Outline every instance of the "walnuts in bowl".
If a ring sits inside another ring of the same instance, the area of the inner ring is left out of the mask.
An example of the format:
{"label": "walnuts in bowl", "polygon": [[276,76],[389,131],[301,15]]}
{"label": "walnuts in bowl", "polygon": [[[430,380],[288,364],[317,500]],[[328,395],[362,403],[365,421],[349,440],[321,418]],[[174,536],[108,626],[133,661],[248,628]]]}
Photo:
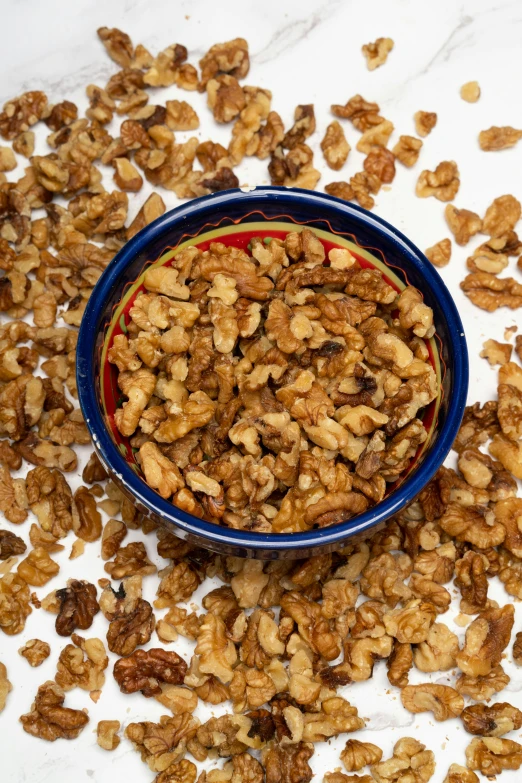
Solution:
{"label": "walnuts in bowl", "polygon": [[117,367],[122,400],[114,416],[118,432],[129,439],[146,482],[164,498],[196,516],[231,528],[262,532],[298,532],[346,521],[383,499],[388,487],[401,477],[428,436],[422,421],[423,409],[438,396],[438,382],[424,341],[434,335],[433,314],[417,290],[409,285],[399,294],[376,268],[365,268],[347,248],[334,247],[327,251],[318,236],[308,228],[279,237],[252,238],[247,251],[215,241],[205,250],[187,246],[174,255],[171,265],[154,264],[144,273],[144,287],[130,306],[125,332],[116,335],[108,353],[109,362]]}

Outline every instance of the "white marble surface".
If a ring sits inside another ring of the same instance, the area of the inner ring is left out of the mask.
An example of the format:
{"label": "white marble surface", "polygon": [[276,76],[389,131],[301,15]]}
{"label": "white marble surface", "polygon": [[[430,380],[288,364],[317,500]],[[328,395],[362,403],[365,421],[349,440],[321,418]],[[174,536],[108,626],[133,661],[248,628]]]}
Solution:
{"label": "white marble surface", "polygon": [[[414,133],[413,114],[418,109],[438,112],[438,125],[426,140],[416,169],[399,169],[391,190],[378,194],[375,211],[398,227],[423,249],[448,235],[440,201],[415,198],[414,187],[420,168],[432,168],[443,159],[455,159],[461,172],[461,187],[455,204],[482,213],[494,197],[510,192],[522,200],[522,146],[499,153],[482,153],[477,144],[477,132],[494,124],[522,127],[521,81],[522,63],[522,7],[519,1],[443,0],[430,4],[408,0],[375,0],[371,3],[307,0],[284,2],[173,0],[80,0],[67,4],[53,0],[2,0],[3,32],[0,51],[0,103],[26,89],[44,89],[53,103],[67,97],[85,109],[84,86],[91,82],[102,86],[118,67],[108,59],[94,31],[101,25],[120,27],[154,52],[178,41],[189,47],[189,60],[195,64],[212,43],[243,35],[249,40],[252,65],[247,81],[273,90],[273,107],[289,126],[296,103],[315,103],[318,130],[312,140],[322,177],[318,187],[361,170],[362,156],[353,149],[342,173],[330,172],[323,164],[318,145],[331,116],[328,108],[358,92],[381,105],[381,113],[396,124],[392,145],[400,133]],[[67,694],[68,706],[88,707],[91,723],[77,741],[50,744],[28,737],[17,724],[17,717],[28,709],[39,684],[54,675],[57,656],[63,642],[54,633],[50,616],[35,610],[22,634],[13,638],[0,635],[0,657],[7,663],[14,689],[0,718],[1,780],[6,782],[59,783],[71,780],[110,783],[128,778],[145,783],[154,777],[125,740],[112,755],[97,748],[93,731],[99,719],[156,719],[166,710],[139,695],[121,697],[110,673],[99,703],[93,704],[82,690]],[[379,664],[373,681],[348,687],[345,694],[369,720],[367,730],[356,735],[380,744],[386,757],[399,736],[416,736],[437,754],[437,770],[431,783],[442,783],[450,762],[464,763],[464,748],[470,739],[457,720],[438,725],[426,715],[412,716],[402,708],[397,691],[388,687],[383,664]],[[503,342],[504,328],[522,322],[519,314],[503,310],[490,315],[474,308],[459,290],[468,252],[454,247],[452,262],[441,272],[460,309],[469,343],[471,368],[470,402],[489,399],[495,386],[496,374],[478,354],[484,339],[491,336]],[[70,539],[60,556],[61,575],[37,592],[41,597],[71,576],[96,580],[104,573],[96,544],[78,561],[69,561]],[[216,126],[204,105],[204,95],[182,93],[174,87],[157,92],[157,103],[176,96],[192,102],[203,120],[198,136],[227,143],[230,128]],[[396,45],[385,66],[369,73],[359,47],[379,36],[392,36]],[[15,651],[34,636],[50,640],[53,654],[39,669],[31,669]],[[338,765],[345,737],[317,747],[313,763],[317,781]],[[267,183],[266,162],[248,160],[237,170],[242,184]],[[500,697],[522,708],[522,675],[507,655],[506,668],[513,680]],[[479,80],[483,95],[475,106],[461,101],[458,88],[468,80]],[[105,622],[99,615],[88,635],[105,635]],[[492,597],[505,604],[507,596],[499,584],[492,584]],[[520,779],[520,772],[505,772],[501,780],[510,783]],[[452,610],[442,618],[460,635]],[[346,123],[347,137],[354,148],[358,134]],[[169,208],[177,204],[173,194],[161,192]],[[45,133],[38,131],[38,151],[45,151]],[[145,188],[134,201],[133,214],[144,199]],[[145,581],[145,597],[152,600],[153,587]],[[176,650],[189,654],[189,645],[175,643]],[[416,671],[411,680],[419,683],[426,678]],[[521,279],[512,260],[510,274]],[[521,629],[521,614],[517,606],[517,629]],[[433,680],[448,682],[440,672]],[[27,527],[20,532],[27,541]]]}

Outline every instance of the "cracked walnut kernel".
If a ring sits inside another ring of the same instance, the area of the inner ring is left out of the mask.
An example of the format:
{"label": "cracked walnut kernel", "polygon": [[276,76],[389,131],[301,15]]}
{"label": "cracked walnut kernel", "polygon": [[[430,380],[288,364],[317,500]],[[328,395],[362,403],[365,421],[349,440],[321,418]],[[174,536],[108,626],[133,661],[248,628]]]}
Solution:
{"label": "cracked walnut kernel", "polygon": [[385,63],[389,54],[392,50],[394,46],[394,41],[390,38],[386,38],[380,37],[374,42],[362,46],[362,51],[367,63],[368,70],[372,71]]}
{"label": "cracked walnut kernel", "polygon": [[25,643],[25,645],[18,650],[19,654],[28,661],[31,667],[38,667],[49,657],[51,649],[49,644],[38,639],[31,639]]}

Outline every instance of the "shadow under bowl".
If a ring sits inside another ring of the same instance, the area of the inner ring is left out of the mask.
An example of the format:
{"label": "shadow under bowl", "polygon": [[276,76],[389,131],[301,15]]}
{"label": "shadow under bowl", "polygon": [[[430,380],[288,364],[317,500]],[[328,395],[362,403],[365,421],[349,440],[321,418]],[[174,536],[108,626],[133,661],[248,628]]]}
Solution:
{"label": "shadow under bowl", "polygon": [[[327,195],[299,189],[260,187],[250,191],[232,190],[196,199],[165,214],[133,237],[108,265],[91,295],[81,325],[77,349],[77,384],[80,404],[98,456],[112,478],[139,511],[179,537],[204,548],[236,556],[268,559],[308,557],[340,548],[347,540],[380,526],[415,498],[443,463],[458,432],[465,406],[468,386],[468,363],[465,337],[458,311],[446,286],[424,255],[405,237],[385,221],[352,204]],[[420,289],[425,301],[433,310],[436,335],[425,341],[431,363],[439,381],[440,394],[421,414],[428,436],[409,467],[380,503],[354,518],[332,526],[298,533],[268,534],[232,529],[199,519],[165,500],[145,483],[128,438],[121,436],[114,423],[114,413],[123,401],[117,385],[118,369],[107,361],[107,353],[116,334],[126,333],[130,308],[143,287],[143,272],[152,265],[168,265],[175,254],[182,248],[193,244],[205,251],[213,240],[246,249],[252,237],[280,237],[303,227],[311,227],[328,250],[333,247],[348,247],[363,267],[380,269],[388,283],[400,291],[408,284]]]}

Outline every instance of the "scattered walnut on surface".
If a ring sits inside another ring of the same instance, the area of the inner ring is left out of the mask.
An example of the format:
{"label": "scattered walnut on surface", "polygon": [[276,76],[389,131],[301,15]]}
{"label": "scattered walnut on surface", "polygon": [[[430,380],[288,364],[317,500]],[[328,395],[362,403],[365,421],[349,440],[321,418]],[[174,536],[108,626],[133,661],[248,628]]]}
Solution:
{"label": "scattered walnut on surface", "polygon": [[17,570],[20,577],[28,584],[34,586],[43,586],[59,572],[59,565],[51,559],[48,552],[43,547],[39,547],[30,551],[26,558],[19,564]]}
{"label": "scattered walnut on surface", "polygon": [[437,114],[434,112],[417,111],[414,115],[414,119],[416,131],[419,136],[426,137],[436,125],[437,121]]}
{"label": "scattered walnut on surface", "polygon": [[467,244],[470,238],[482,230],[482,221],[478,215],[471,211],[464,209],[459,210],[453,204],[448,204],[445,209],[445,217],[449,227],[453,234],[457,244],[462,246]]}
{"label": "scattered walnut on surface", "polygon": [[115,750],[120,743],[120,737],[117,735],[121,727],[120,721],[116,720],[100,720],[97,725],[97,744],[103,749],[109,751]]}
{"label": "scattered walnut on surface", "polygon": [[25,542],[19,537],[10,531],[6,530],[0,530],[0,560],[4,561],[16,555],[23,554],[27,549]]}
{"label": "scattered walnut on surface", "polygon": [[353,739],[349,739],[340,755],[340,757],[345,767],[348,772],[359,771],[365,766],[370,766],[379,762],[382,757],[382,750],[377,746],[369,742],[364,742]]}
{"label": "scattered walnut on surface", "polygon": [[392,151],[396,158],[398,160],[404,165],[409,168],[413,166],[417,162],[423,143],[419,138],[406,135],[401,135],[397,143]]}
{"label": "scattered walnut on surface", "polygon": [[391,758],[371,766],[371,774],[378,783],[392,783],[396,781],[416,781],[427,783],[435,772],[435,754],[418,741],[409,737],[403,737],[395,743]]}
{"label": "scattered walnut on surface", "polygon": [[496,737],[485,737],[480,739],[475,737],[466,749],[466,757],[467,765],[470,769],[479,771],[488,778],[500,774],[504,769],[518,770],[522,764],[522,745],[515,741]]}
{"label": "scattered walnut on surface", "polygon": [[475,772],[467,768],[453,762],[449,768],[443,783],[479,783],[479,779]]}
{"label": "scattered walnut on surface", "polygon": [[385,63],[389,54],[393,48],[395,42],[390,38],[384,38],[380,37],[374,42],[362,46],[362,51],[367,63],[368,70],[372,71]]}
{"label": "scattered walnut on surface", "polygon": [[184,757],[188,743],[195,737],[200,721],[187,713],[183,713],[174,717],[162,716],[158,723],[148,722],[130,723],[125,730],[125,735],[132,743],[134,747],[140,754],[143,761],[147,763],[150,769],[155,772],[161,772]]}
{"label": "scattered walnut on surface", "polygon": [[510,361],[513,348],[512,345],[505,343],[501,343],[493,339],[488,339],[483,344],[483,349],[480,354],[481,358],[486,358],[491,366],[504,365]]}
{"label": "scattered walnut on surface", "polygon": [[485,151],[497,151],[515,146],[522,137],[522,130],[518,130],[510,126],[492,126],[492,127],[479,133],[479,144],[481,149]]}
{"label": "scattered walnut on surface", "polygon": [[52,742],[59,738],[76,739],[89,721],[88,715],[84,711],[63,707],[65,694],[61,687],[52,681],[48,681],[40,686],[30,712],[20,717],[24,731],[34,736]]}
{"label": "scattered walnut on surface", "polygon": [[74,633],[71,638],[73,643],[65,646],[60,654],[57,665],[56,682],[66,691],[76,687],[92,692],[101,689],[105,681],[104,671],[107,667],[109,662],[103,642],[97,638],[85,639]]}
{"label": "scattered walnut on surface", "polygon": [[418,179],[416,187],[416,196],[424,198],[432,196],[443,202],[454,200],[460,186],[460,177],[457,165],[454,161],[444,161],[438,164],[434,172],[427,170],[422,171]]}
{"label": "scattered walnut on surface", "polygon": [[321,148],[328,166],[334,170],[340,170],[346,161],[351,148],[345,137],[343,129],[339,122],[334,121],[327,127],[324,138],[321,142]]}
{"label": "scattered walnut on surface", "polygon": [[461,675],[458,679],[455,685],[456,689],[463,695],[467,695],[477,701],[483,701],[489,699],[496,693],[504,689],[510,683],[510,677],[505,673],[499,664],[491,670],[489,674],[483,676]]}
{"label": "scattered walnut on surface", "polygon": [[100,608],[97,600],[96,587],[92,584],[84,580],[69,579],[65,588],[56,591],[56,598],[59,602],[59,609],[55,625],[57,633],[62,636],[70,636],[75,629],[86,630],[91,627],[93,621]]}
{"label": "scattered walnut on surface", "polygon": [[160,683],[166,683],[176,685],[183,683],[187,668],[185,661],[173,651],[166,651],[160,648],[154,648],[147,651],[137,650],[126,658],[121,658],[115,663],[113,674],[123,693],[133,693],[140,690],[146,697],[161,693]]}
{"label": "scattered walnut on surface", "polygon": [[[514,229],[522,214],[522,208],[520,203],[514,196],[507,194],[494,199],[486,211],[483,221],[482,227],[482,231],[493,238],[502,237]],[[499,249],[504,250],[504,245]]]}
{"label": "scattered walnut on surface", "polygon": [[469,103],[475,103],[479,100],[481,93],[480,87],[478,81],[471,81],[464,84],[460,89],[460,95],[463,100]]}
{"label": "scattered walnut on surface", "polygon": [[8,679],[6,666],[0,661],[0,714],[5,707],[6,702],[8,694],[12,689],[12,685]]}
{"label": "scattered walnut on surface", "polygon": [[477,704],[465,708],[461,714],[461,718],[465,728],[469,733],[484,736],[490,736],[499,737],[513,730],[518,730],[522,725],[522,712],[516,708],[505,702],[498,702],[490,706],[482,704]]}
{"label": "scattered walnut on surface", "polygon": [[451,246],[451,239],[446,238],[439,241],[439,242],[425,250],[425,254],[429,261],[435,266],[439,268],[445,267],[449,262],[451,258],[452,247]]}
{"label": "scattered walnut on surface", "polygon": [[411,712],[416,713],[427,711],[432,711],[436,720],[443,721],[453,717],[458,717],[464,708],[464,700],[458,691],[448,686],[430,683],[419,685],[408,685],[401,690],[401,700],[405,708]]}
{"label": "scattered walnut on surface", "polygon": [[33,639],[26,642],[25,645],[18,650],[19,654],[27,660],[31,667],[38,667],[49,657],[51,650],[50,645],[46,642],[37,639]]}

